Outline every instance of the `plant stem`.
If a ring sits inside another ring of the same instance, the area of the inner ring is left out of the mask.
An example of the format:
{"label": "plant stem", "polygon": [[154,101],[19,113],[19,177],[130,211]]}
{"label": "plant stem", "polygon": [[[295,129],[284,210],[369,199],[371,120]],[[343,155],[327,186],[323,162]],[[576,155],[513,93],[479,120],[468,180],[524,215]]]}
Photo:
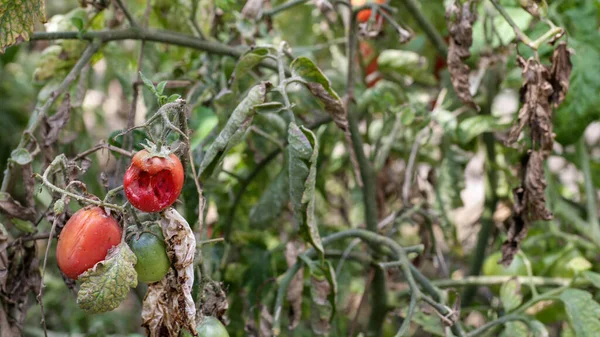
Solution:
{"label": "plant stem", "polygon": [[[496,160],[495,143],[494,135],[490,132],[485,132],[482,137],[486,152],[486,180],[487,180],[485,197],[484,210],[481,220],[481,228],[479,232],[476,246],[471,263],[469,275],[475,276],[480,274],[484,259],[486,250],[493,225],[493,215],[496,209],[498,198],[496,191],[497,189],[497,172],[494,164]],[[486,104],[482,109],[481,114],[486,115],[491,115],[493,100],[499,90],[500,80],[499,72],[497,68],[492,68],[486,77],[485,82],[487,90]],[[476,287],[467,287],[462,297],[462,306],[465,307],[470,304],[476,292]]]}
{"label": "plant stem", "polygon": [[[30,118],[27,127],[24,132],[16,149],[23,148],[27,145],[28,135],[33,134],[42,121],[43,117],[47,114],[50,108],[66,90],[67,91],[71,83],[75,81],[82,70],[89,62],[93,55],[97,52],[101,45],[98,41],[94,41],[86,48],[82,55],[74,66],[64,79],[62,83],[54,90],[46,102],[41,107],[37,105]],[[9,158],[5,171],[0,191],[1,192],[7,192],[12,178],[12,164]]]}
{"label": "plant stem", "polygon": [[135,20],[127,8],[123,3],[122,0],[115,0],[118,6],[123,12],[128,21],[132,27],[136,27],[138,26]]}
{"label": "plant stem", "polygon": [[518,26],[513,20],[512,18],[500,4],[497,0],[490,0],[493,5],[498,11],[500,14],[507,22],[513,29],[518,39],[533,49],[538,49],[533,47],[533,43],[529,37],[522,32]]}
{"label": "plant stem", "polygon": [[580,166],[583,173],[587,208],[587,218],[591,231],[592,236],[597,238],[600,237],[600,225],[598,221],[598,216],[596,196],[596,190],[593,183],[590,165],[590,161],[585,142],[585,137],[581,136],[577,144],[577,155],[580,162]]}
{"label": "plant stem", "polygon": [[308,1],[309,0],[291,0],[281,5],[271,9],[265,10],[267,11],[262,12],[262,17],[268,17],[273,16],[277,14],[286,10],[302,4]]}
{"label": "plant stem", "polygon": [[402,0],[403,3],[407,10],[417,22],[441,56],[446,57],[448,52],[447,47],[445,42],[438,31],[424,15],[419,6],[416,0]]}

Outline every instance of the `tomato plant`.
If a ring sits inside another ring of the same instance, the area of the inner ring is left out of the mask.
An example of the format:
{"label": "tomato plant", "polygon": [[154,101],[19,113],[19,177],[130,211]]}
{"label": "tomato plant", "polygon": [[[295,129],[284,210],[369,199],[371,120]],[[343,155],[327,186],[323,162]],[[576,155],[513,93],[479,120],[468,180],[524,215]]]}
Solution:
{"label": "tomato plant", "polygon": [[82,209],[75,213],[65,225],[59,237],[56,253],[58,265],[62,272],[70,278],[76,279],[84,272],[105,258],[110,248],[114,247],[120,243],[122,230],[115,219],[107,214],[101,207],[93,207]]}
{"label": "tomato plant", "polygon": [[135,269],[137,273],[138,281],[149,283],[160,281],[166,275],[170,268],[170,261],[167,255],[163,236],[160,231],[154,231],[152,232],[142,232],[139,236],[135,235],[130,239],[129,244],[133,252],[137,258]]}
{"label": "tomato plant", "polygon": [[197,327],[197,331],[199,336],[213,337],[230,337],[225,327],[217,318],[211,316],[207,316],[203,318],[203,320]]}
{"label": "tomato plant", "polygon": [[124,177],[123,182],[125,193],[130,203],[136,208],[146,212],[156,212],[161,211],[173,204],[176,200],[181,192],[183,186],[184,176],[183,168],[180,159],[174,154],[167,155],[152,153],[145,149],[136,153],[132,160],[131,165],[127,170]]}

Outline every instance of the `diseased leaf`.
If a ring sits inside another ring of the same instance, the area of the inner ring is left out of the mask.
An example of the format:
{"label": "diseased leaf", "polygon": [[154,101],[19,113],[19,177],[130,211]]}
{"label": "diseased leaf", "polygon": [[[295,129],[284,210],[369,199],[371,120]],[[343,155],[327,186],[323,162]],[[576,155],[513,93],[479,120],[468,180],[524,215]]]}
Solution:
{"label": "diseased leaf", "polygon": [[434,185],[439,195],[440,202],[439,207],[444,207],[447,211],[462,206],[462,200],[460,196],[460,192],[464,187],[464,171],[468,158],[458,147],[450,146],[444,150],[444,156],[439,166],[437,177],[437,183]]}
{"label": "diseased leaf", "polygon": [[473,42],[473,34],[472,27],[477,18],[477,10],[476,12],[477,1],[469,0],[463,2],[456,0],[449,5],[446,12],[446,17],[450,36],[447,60],[448,68],[451,75],[451,79],[454,89],[461,101],[475,109],[480,110],[473,100],[470,90],[469,76],[470,68],[463,62],[471,56],[469,49]]}
{"label": "diseased leaf", "polygon": [[0,223],[0,292],[4,292],[6,289],[6,283],[9,265],[7,250],[8,244],[9,235],[6,229],[2,223]]}
{"label": "diseased leaf", "polygon": [[219,165],[225,153],[231,148],[239,143],[244,137],[252,121],[255,111],[254,107],[264,102],[267,91],[270,86],[269,82],[263,82],[253,87],[248,94],[233,111],[226,124],[212,144],[207,150],[198,169],[198,174],[204,177],[210,176],[214,171],[215,167]]}
{"label": "diseased leaf", "polygon": [[118,307],[128,294],[129,288],[133,288],[137,286],[137,274],[134,268],[137,258],[126,243],[122,243],[117,246],[112,248],[104,260],[97,263],[94,267],[80,275],[79,279],[82,283],[77,296],[77,302],[81,309],[89,313],[100,313],[113,310]]}
{"label": "diseased leaf", "polygon": [[518,123],[514,124],[509,133],[506,143],[508,145],[515,143],[526,125],[530,126],[532,140],[534,144],[534,150],[538,147],[542,150],[548,152],[552,150],[553,139],[551,118],[552,114],[550,98],[553,93],[553,88],[550,82],[550,73],[548,69],[533,57],[525,61],[520,55],[517,59],[519,65],[522,69],[523,85],[521,89],[521,100],[522,106],[518,113]]}
{"label": "diseased leaf", "polygon": [[272,48],[268,47],[256,47],[246,52],[246,53],[241,56],[236,65],[231,77],[229,81],[231,87],[236,93],[238,89],[236,84],[239,79],[250,71],[256,66],[261,63],[264,59],[270,55],[275,55],[276,51]]}
{"label": "diseased leaf", "polygon": [[0,211],[10,217],[32,221],[36,220],[35,219],[35,209],[31,207],[26,207],[20,204],[18,201],[14,200],[10,194],[4,192],[0,192]]}
{"label": "diseased leaf", "polygon": [[45,7],[45,0],[0,0],[0,53],[4,53],[5,49],[10,46],[16,44],[29,40],[30,35],[33,31],[36,22],[46,22]]}
{"label": "diseased leaf", "polygon": [[558,107],[564,100],[569,89],[571,70],[572,72],[572,64],[570,59],[571,53],[567,47],[566,42],[562,41],[556,47],[553,53],[551,62],[552,64],[550,71],[550,82],[553,88],[553,92],[550,99],[554,107]]}
{"label": "diseased leaf", "polygon": [[521,291],[521,285],[517,279],[512,279],[503,284],[500,290],[500,298],[503,306],[506,312],[510,312],[520,306],[522,302],[523,298]]}
{"label": "diseased leaf", "polygon": [[264,228],[271,224],[271,222],[279,217],[283,208],[288,204],[290,196],[289,189],[289,179],[287,159],[279,174],[271,181],[263,192],[259,200],[252,208],[249,215],[250,224],[254,227]]}
{"label": "diseased leaf", "polygon": [[44,116],[41,125],[41,144],[44,149],[44,155],[48,150],[58,140],[60,132],[68,122],[69,120],[71,109],[70,95],[66,93],[61,104],[54,115],[50,116]]}
{"label": "diseased leaf", "polygon": [[549,337],[549,333],[545,325],[539,321],[535,320],[529,322],[529,328],[533,335],[532,337]]}
{"label": "diseased leaf", "polygon": [[247,0],[241,12],[242,15],[247,19],[253,20],[257,18],[263,6],[263,1],[265,0]]}
{"label": "diseased leaf", "polygon": [[565,305],[566,312],[576,337],[592,337],[600,335],[600,305],[595,301],[590,293],[576,289],[567,289],[559,296]]}
{"label": "diseased leaf", "polygon": [[347,113],[338,94],[331,88],[331,83],[319,68],[309,59],[305,57],[298,57],[289,65],[293,75],[305,81],[306,86],[314,96],[320,100],[324,105],[326,110],[331,116],[338,127],[344,131],[348,131]]}
{"label": "diseased leaf", "polygon": [[289,147],[288,151],[289,175],[289,192],[295,216],[304,237],[317,251],[323,257],[324,252],[315,218],[315,195],[316,169],[318,153],[318,144],[315,136],[310,130],[303,127],[299,128],[293,121],[289,126],[288,133],[288,139]]}
{"label": "diseased leaf", "polygon": [[[292,330],[297,327],[301,320],[302,312],[302,308],[303,278],[303,268],[301,268],[295,275],[288,286],[287,299],[290,305],[289,320],[289,329]],[[299,253],[300,253],[295,243],[290,241],[286,245],[285,256],[288,268],[292,266],[296,263]]]}
{"label": "diseased leaf", "polygon": [[527,221],[531,222],[539,220],[550,220],[553,216],[551,212],[546,208],[545,197],[545,192],[546,184],[543,165],[544,155],[539,151],[532,151],[529,155],[525,172],[524,181],[524,213]]}
{"label": "diseased leaf", "polygon": [[329,332],[330,324],[334,317],[336,309],[337,286],[334,269],[328,260],[323,260],[321,263],[312,261],[308,264],[310,270],[311,288],[311,328],[316,335],[325,335]]}

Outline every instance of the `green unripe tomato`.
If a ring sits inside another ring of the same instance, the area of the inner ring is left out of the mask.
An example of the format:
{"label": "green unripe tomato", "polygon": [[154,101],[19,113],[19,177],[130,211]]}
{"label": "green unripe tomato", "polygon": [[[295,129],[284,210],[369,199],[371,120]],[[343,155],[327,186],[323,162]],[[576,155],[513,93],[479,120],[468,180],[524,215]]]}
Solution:
{"label": "green unripe tomato", "polygon": [[[200,324],[196,328],[199,337],[229,337],[229,334],[224,326],[217,318],[209,316],[205,316]],[[192,335],[187,331],[182,331],[180,337],[192,337]]]}
{"label": "green unripe tomato", "polygon": [[129,244],[137,259],[135,269],[138,275],[138,281],[140,282],[151,283],[160,281],[168,272],[170,267],[170,261],[166,252],[166,246],[161,234],[154,235],[150,233],[142,233],[137,240],[134,236],[130,241]]}
{"label": "green unripe tomato", "polygon": [[527,269],[525,264],[521,256],[517,255],[516,254],[512,262],[507,268],[497,262],[502,258],[502,254],[499,251],[492,254],[485,259],[483,266],[483,274],[487,276],[527,276]]}

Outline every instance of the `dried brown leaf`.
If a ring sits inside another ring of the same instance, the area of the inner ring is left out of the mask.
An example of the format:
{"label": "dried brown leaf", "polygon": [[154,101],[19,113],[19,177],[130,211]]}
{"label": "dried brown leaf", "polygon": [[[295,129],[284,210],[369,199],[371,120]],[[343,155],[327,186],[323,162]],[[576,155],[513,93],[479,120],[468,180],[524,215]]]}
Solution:
{"label": "dried brown leaf", "polygon": [[564,100],[569,88],[570,76],[572,69],[572,64],[570,58],[571,52],[567,47],[567,43],[563,41],[558,44],[555,49],[552,56],[552,64],[550,72],[550,82],[554,90],[551,96],[551,101],[554,107],[558,107]]}
{"label": "dried brown leaf", "polygon": [[[300,322],[302,313],[302,304],[303,282],[303,267],[295,275],[293,279],[292,279],[288,288],[287,299],[290,304],[289,319],[289,329],[292,330],[296,328]],[[300,253],[294,242],[288,242],[286,245],[285,256],[288,267],[292,266],[297,262],[297,258]]]}
{"label": "dried brown leaf", "polygon": [[509,145],[517,141],[525,126],[529,125],[534,148],[538,146],[545,151],[551,151],[553,142],[552,123],[551,124],[552,111],[550,103],[550,97],[553,93],[553,89],[550,83],[550,73],[547,67],[541,64],[538,60],[531,58],[525,61],[522,57],[518,57],[518,62],[522,69],[523,85],[520,91],[522,106],[518,114],[518,121],[510,130],[506,143]]}
{"label": "dried brown leaf", "polygon": [[50,116],[44,116],[42,120],[41,127],[42,140],[41,143],[42,147],[47,148],[53,145],[58,139],[60,132],[68,122],[70,117],[71,108],[70,97],[68,93],[66,93],[61,104],[54,115]]}
{"label": "dried brown leaf", "polygon": [[10,194],[4,192],[0,192],[0,213],[3,213],[9,217],[14,218],[22,219],[23,220],[34,221],[36,213],[34,207],[25,206],[21,205],[18,201],[14,200]]}
{"label": "dried brown leaf", "polygon": [[449,46],[447,59],[448,69],[451,75],[451,80],[456,93],[462,102],[478,110],[480,109],[474,101],[470,91],[469,74],[471,69],[464,62],[470,55],[469,49],[473,43],[472,32],[472,27],[477,18],[476,5],[476,1],[469,0],[461,5],[458,1],[454,2],[447,8],[446,15],[449,33],[450,33]]}
{"label": "dried brown leaf", "polygon": [[546,208],[545,201],[545,196],[544,192],[546,187],[546,183],[544,175],[543,161],[545,157],[543,153],[539,151],[532,151],[529,156],[526,168],[524,180],[524,195],[526,218],[529,222],[540,220],[550,220],[553,216],[551,212]]}
{"label": "dried brown leaf", "polygon": [[256,327],[256,323],[255,323],[254,319],[249,319],[245,327],[248,337],[269,337],[273,335],[272,330],[272,326],[273,318],[269,311],[267,310],[266,306],[261,306],[260,316],[259,327]]}
{"label": "dried brown leaf", "polygon": [[6,291],[6,281],[8,273],[9,262],[7,252],[6,250],[8,246],[8,233],[4,226],[0,222],[0,291]]}
{"label": "dried brown leaf", "polygon": [[143,303],[142,314],[142,326],[146,328],[148,335],[152,337],[164,336],[173,337],[178,336],[181,329],[184,328],[195,334],[196,309],[191,292],[194,279],[193,266],[196,244],[194,235],[186,220],[172,207],[162,213],[161,226],[167,248],[167,253],[173,267],[164,279],[150,285]]}
{"label": "dried brown leaf", "polygon": [[211,316],[216,318],[222,321],[225,313],[228,308],[227,295],[223,289],[222,284],[214,281],[210,281],[204,285],[203,291],[200,302],[201,312],[202,316]]}

